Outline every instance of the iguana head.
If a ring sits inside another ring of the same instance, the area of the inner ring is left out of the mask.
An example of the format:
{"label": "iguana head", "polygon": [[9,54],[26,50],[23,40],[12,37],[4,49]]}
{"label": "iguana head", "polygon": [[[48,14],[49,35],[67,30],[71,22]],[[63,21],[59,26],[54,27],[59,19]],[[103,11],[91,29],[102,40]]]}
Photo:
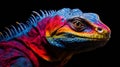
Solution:
{"label": "iguana head", "polygon": [[107,26],[103,23],[102,22],[97,14],[93,13],[84,13],[80,10],[78,9],[74,9],[64,8],[60,10],[58,10],[58,11],[54,13],[54,15],[49,21],[49,22],[46,27],[46,38],[50,45],[60,48],[71,50],[74,51],[72,50],[83,51],[86,50],[84,51],[105,45],[105,43],[109,40],[111,31],[110,30],[108,26]]}

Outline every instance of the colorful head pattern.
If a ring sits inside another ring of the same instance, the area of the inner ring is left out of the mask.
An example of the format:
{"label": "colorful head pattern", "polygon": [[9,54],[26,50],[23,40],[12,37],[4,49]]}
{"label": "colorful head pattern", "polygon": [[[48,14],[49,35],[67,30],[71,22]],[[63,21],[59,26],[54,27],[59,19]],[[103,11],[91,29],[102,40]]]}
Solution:
{"label": "colorful head pattern", "polygon": [[64,8],[60,10],[59,10],[56,12],[52,14],[52,17],[47,24],[46,29],[46,35],[47,41],[48,41],[50,45],[52,45],[56,47],[69,49],[82,50],[90,48],[94,48],[102,46],[109,40],[111,31],[110,30],[106,25],[102,23],[98,15],[94,13],[84,13],[80,10],[78,9],[74,9]]}

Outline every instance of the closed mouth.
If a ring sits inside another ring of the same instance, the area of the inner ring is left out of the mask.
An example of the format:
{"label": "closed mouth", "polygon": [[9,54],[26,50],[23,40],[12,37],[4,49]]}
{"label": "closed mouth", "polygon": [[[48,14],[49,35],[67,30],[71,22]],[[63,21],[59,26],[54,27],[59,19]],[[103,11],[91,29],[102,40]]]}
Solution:
{"label": "closed mouth", "polygon": [[93,37],[81,36],[75,35],[68,33],[60,33],[58,34],[57,35],[57,36],[61,35],[65,38],[62,38],[66,40],[70,39],[74,40],[75,39],[80,39],[84,40],[97,41],[104,41],[109,40],[110,37],[102,37],[104,38],[97,37]]}

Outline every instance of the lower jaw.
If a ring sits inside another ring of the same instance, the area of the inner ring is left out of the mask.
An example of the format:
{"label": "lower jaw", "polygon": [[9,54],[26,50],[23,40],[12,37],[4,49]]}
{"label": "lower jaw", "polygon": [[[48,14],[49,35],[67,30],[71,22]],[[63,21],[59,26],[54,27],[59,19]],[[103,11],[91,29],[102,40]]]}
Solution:
{"label": "lower jaw", "polygon": [[[82,42],[80,38],[80,40],[75,42],[75,40],[73,39],[74,40],[72,43],[71,40],[68,38],[58,38],[60,39],[47,38],[48,42],[53,46],[58,47],[56,48],[60,48],[70,51],[82,51],[91,50],[104,46],[108,40],[98,39],[100,40],[96,39],[84,39],[83,37],[82,41],[83,40]],[[53,43],[54,41],[54,45]],[[86,40],[86,41],[85,42],[85,40]]]}
{"label": "lower jaw", "polygon": [[79,43],[72,43],[74,44],[70,43],[72,44],[68,43],[70,44],[65,44],[66,48],[66,50],[72,51],[79,52],[89,51],[103,46],[108,42],[106,41],[85,41],[87,42]]}

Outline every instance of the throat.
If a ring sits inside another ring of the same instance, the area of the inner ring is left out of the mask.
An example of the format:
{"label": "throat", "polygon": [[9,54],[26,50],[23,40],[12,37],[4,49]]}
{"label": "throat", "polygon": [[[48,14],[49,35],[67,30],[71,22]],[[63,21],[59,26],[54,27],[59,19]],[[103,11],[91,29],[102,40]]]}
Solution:
{"label": "throat", "polygon": [[[38,47],[33,44],[32,43],[30,47],[38,56],[39,57],[43,59],[43,60],[49,64],[53,64],[54,66],[54,62],[56,65],[64,66],[63,65],[67,63],[68,60],[72,57],[73,53],[71,52],[69,52],[63,49],[56,47],[50,46],[50,44],[45,43],[43,44],[42,42],[41,46]],[[57,66],[57,67],[58,67],[59,66]]]}

